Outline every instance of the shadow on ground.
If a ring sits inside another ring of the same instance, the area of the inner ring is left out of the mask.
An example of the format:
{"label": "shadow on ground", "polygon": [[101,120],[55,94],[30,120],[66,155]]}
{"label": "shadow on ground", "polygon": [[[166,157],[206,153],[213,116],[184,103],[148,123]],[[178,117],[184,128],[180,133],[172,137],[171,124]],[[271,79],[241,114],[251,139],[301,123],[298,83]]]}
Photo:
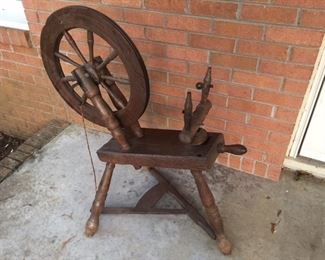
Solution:
{"label": "shadow on ground", "polygon": [[[99,231],[93,238],[86,238],[83,233],[85,223],[89,215],[89,209],[94,196],[94,184],[82,128],[72,125],[66,129],[33,157],[27,161],[10,177],[0,184],[0,259],[142,259],[240,259],[255,260],[325,259],[325,183],[307,176],[301,176],[297,182],[291,173],[284,174],[280,182],[276,183],[217,166],[206,173],[211,188],[219,204],[224,221],[226,232],[234,245],[233,255],[227,258],[218,252],[215,242],[186,216],[118,215],[102,215]],[[110,193],[107,202],[110,206],[130,206],[135,204],[137,200],[156,181],[144,170],[136,171],[130,166],[118,166],[114,172]],[[201,208],[193,179],[187,171],[163,169],[163,171],[180,190],[192,203]],[[94,151],[107,141],[108,135],[96,132],[89,132],[90,146]],[[96,159],[93,152],[97,177],[99,179],[105,165]],[[173,204],[167,196],[161,204],[166,205]]]}

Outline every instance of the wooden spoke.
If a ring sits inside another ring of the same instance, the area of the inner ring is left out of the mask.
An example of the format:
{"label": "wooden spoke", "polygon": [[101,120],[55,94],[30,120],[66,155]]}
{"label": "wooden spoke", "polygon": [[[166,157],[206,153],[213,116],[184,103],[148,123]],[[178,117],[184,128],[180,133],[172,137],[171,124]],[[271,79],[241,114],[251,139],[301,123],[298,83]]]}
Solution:
{"label": "wooden spoke", "polygon": [[[76,81],[76,78],[74,76],[70,75],[66,76],[62,78],[61,77],[61,81],[66,82],[72,81]],[[77,83],[76,83],[74,84],[79,84]]]}
{"label": "wooden spoke", "polygon": [[79,83],[77,82],[71,85],[72,90],[73,89],[77,87],[78,85],[79,87]]}
{"label": "wooden spoke", "polygon": [[101,85],[107,92],[111,98],[114,105],[115,105],[117,109],[120,109],[125,108],[125,105],[123,101],[116,95],[114,91],[112,91],[110,87],[107,83],[103,81],[103,82],[100,83]]}
{"label": "wooden spoke", "polygon": [[94,39],[93,32],[89,31],[87,31],[87,38],[89,53],[89,59],[91,63],[93,63],[94,53]]}
{"label": "wooden spoke", "polygon": [[54,55],[64,61],[73,65],[77,67],[80,67],[81,65],[65,55],[59,52],[55,52]]}
{"label": "wooden spoke", "polygon": [[81,105],[84,105],[87,101],[88,98],[87,98],[86,94],[83,94],[81,98]]}
{"label": "wooden spoke", "polygon": [[98,65],[96,69],[99,70],[103,69],[106,65],[116,58],[118,55],[116,51],[117,50],[113,50],[103,61],[102,63]]}
{"label": "wooden spoke", "polygon": [[64,34],[64,35],[66,39],[70,45],[74,50],[79,57],[83,63],[87,63],[87,61],[81,52],[76,43],[69,32],[65,31]]}
{"label": "wooden spoke", "polygon": [[106,80],[108,80],[116,82],[121,84],[130,85],[130,81],[128,79],[115,77],[106,75],[102,75],[101,77]]}

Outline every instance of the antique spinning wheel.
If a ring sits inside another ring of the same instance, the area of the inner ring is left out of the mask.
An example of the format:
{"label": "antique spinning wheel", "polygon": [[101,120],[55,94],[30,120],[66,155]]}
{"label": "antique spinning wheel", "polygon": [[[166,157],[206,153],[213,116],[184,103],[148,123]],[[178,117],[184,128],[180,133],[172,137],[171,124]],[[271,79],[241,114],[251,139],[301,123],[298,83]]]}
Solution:
{"label": "antique spinning wheel", "polygon": [[[149,97],[149,82],[147,72],[143,61],[133,42],[123,30],[111,19],[93,9],[81,6],[71,6],[59,10],[50,15],[43,29],[41,37],[41,49],[43,62],[50,79],[58,92],[67,103],[76,111],[90,121],[101,126],[105,126],[105,122],[91,102],[87,102],[86,97],[78,84],[75,77],[70,73],[76,68],[82,68],[87,72],[86,75],[91,77],[92,81],[98,85],[101,92],[106,92],[111,99],[111,102],[106,99],[107,104],[116,108],[114,115],[118,118],[120,123],[123,127],[127,127],[137,122],[137,121],[143,113],[147,105]],[[124,77],[115,76],[109,66],[118,60],[117,64],[124,69]],[[102,46],[105,45],[107,52],[99,56],[96,51],[97,44],[96,39]],[[125,86],[129,88],[129,96],[128,100],[119,88]],[[61,50],[63,45],[69,45],[71,51]],[[80,42],[80,35],[84,34],[84,42]],[[70,66],[70,71],[63,67]],[[77,36],[78,40],[75,40],[73,35]]]}
{"label": "antique spinning wheel", "polygon": [[[182,131],[175,130],[148,128],[142,129],[138,122],[147,105],[149,97],[149,82],[147,72],[143,61],[134,44],[124,31],[111,19],[93,9],[79,6],[71,6],[59,10],[50,15],[43,29],[41,37],[41,48],[43,63],[51,81],[64,100],[77,112],[92,122],[108,128],[113,138],[100,148],[97,152],[99,159],[107,164],[93,202],[90,217],[86,223],[85,232],[86,236],[93,236],[97,231],[99,224],[99,218],[102,213],[117,214],[186,214],[216,240],[219,248],[223,254],[231,254],[232,245],[224,234],[223,223],[212,193],[202,172],[211,168],[219,153],[230,153],[240,155],[246,153],[247,148],[240,144],[226,145],[223,134],[204,131],[202,127],[204,120],[213,104],[208,99],[209,89],[213,87],[211,83],[211,67],[209,67],[203,81],[197,84],[202,93],[200,101],[193,112],[191,93],[187,94],[184,109],[184,127]],[[146,166],[159,182],[146,192],[138,202],[134,208],[120,208],[105,207],[105,201],[109,188],[115,164],[126,164],[133,165],[136,169]],[[187,169],[191,171],[198,189],[201,200],[206,212],[206,218],[186,200],[168,180],[153,167]],[[155,208],[156,205],[165,193],[171,193],[183,209]],[[128,130],[134,133],[131,136]]]}

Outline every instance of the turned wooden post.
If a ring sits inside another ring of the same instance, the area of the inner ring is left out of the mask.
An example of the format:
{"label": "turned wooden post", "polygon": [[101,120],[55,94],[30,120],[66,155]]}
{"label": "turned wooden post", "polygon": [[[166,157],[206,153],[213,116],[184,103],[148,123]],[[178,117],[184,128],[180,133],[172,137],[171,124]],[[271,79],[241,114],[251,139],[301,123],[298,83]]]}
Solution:
{"label": "turned wooden post", "polygon": [[105,203],[112,176],[113,171],[115,167],[115,164],[109,163],[107,163],[106,167],[104,172],[96,194],[95,199],[93,202],[91,210],[91,214],[86,224],[85,231],[86,236],[93,236],[96,232],[98,228],[99,222],[99,217],[104,207]]}
{"label": "turned wooden post", "polygon": [[218,208],[215,203],[215,200],[211,191],[203,175],[202,171],[190,170],[195,180],[199,193],[201,200],[206,212],[207,217],[209,222],[212,226],[215,232],[217,239],[219,248],[223,254],[227,255],[231,253],[232,247],[231,243],[227,239],[224,234],[223,224]]}

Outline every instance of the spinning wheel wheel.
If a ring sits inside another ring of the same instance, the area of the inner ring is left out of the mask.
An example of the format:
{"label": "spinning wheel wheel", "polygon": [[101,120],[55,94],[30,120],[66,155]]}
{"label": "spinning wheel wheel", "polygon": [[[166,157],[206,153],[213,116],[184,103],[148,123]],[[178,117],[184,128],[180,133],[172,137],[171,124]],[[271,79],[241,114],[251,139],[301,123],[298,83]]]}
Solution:
{"label": "spinning wheel wheel", "polygon": [[[133,43],[126,33],[113,21],[104,15],[90,8],[78,6],[64,8],[57,11],[50,15],[43,29],[41,37],[41,49],[44,66],[53,84],[59,93],[68,104],[76,111],[90,121],[101,126],[106,126],[103,117],[99,114],[97,109],[93,105],[86,101],[87,97],[82,94],[87,90],[83,89],[81,95],[75,90],[80,87],[75,74],[72,70],[68,75],[63,69],[63,65],[70,65],[73,70],[79,68],[82,74],[90,77],[92,82],[99,86],[100,91],[106,91],[117,110],[114,114],[118,119],[120,123],[124,128],[135,124],[143,113],[147,105],[149,97],[149,82],[146,69],[143,61],[138,51]],[[121,78],[114,75],[108,65],[116,60],[119,60],[126,72],[127,78]],[[82,52],[78,46],[80,43],[73,38],[72,33],[75,29],[79,29],[78,34],[82,34],[86,35],[86,50]],[[110,48],[106,55],[96,55],[96,38],[101,43],[105,43]],[[128,101],[118,86],[125,85],[129,87],[130,96]],[[64,42],[70,45],[73,53],[65,53],[59,49]],[[80,110],[83,103],[83,111]],[[104,101],[109,104],[107,100]]]}

